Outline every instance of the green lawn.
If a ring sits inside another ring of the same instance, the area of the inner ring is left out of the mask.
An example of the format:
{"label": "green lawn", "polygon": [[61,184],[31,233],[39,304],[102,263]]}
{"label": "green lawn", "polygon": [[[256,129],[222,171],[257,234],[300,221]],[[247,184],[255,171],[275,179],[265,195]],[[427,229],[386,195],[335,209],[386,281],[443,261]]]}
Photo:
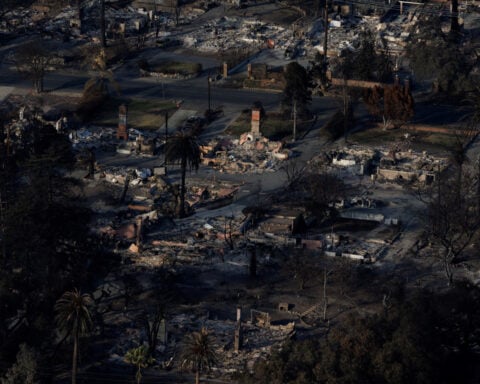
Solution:
{"label": "green lawn", "polygon": [[118,122],[118,107],[123,103],[127,104],[128,108],[128,126],[133,128],[144,129],[157,129],[163,125],[164,121],[164,114],[166,110],[176,110],[176,106],[174,102],[168,100],[162,101],[147,99],[131,99],[109,98],[99,112],[90,120],[94,124],[104,126],[117,126]]}
{"label": "green lawn", "polygon": [[[292,135],[293,125],[293,121],[288,119],[283,118],[281,114],[269,113],[263,120],[260,127],[260,131],[264,137],[274,140],[280,140],[288,137]],[[230,124],[225,133],[236,136],[240,135],[251,130],[251,112],[244,111],[235,121]],[[307,130],[311,123],[310,121],[303,121],[297,120],[297,134],[300,135]]]}
{"label": "green lawn", "polygon": [[202,68],[201,64],[197,63],[186,62],[168,61],[164,61],[159,63],[151,65],[151,71],[153,72],[169,74],[174,74],[179,73],[183,75],[195,75],[201,72]]}
{"label": "green lawn", "polygon": [[349,134],[349,140],[357,142],[360,144],[374,145],[377,144],[387,144],[395,142],[402,140],[405,131],[400,129],[394,130],[384,130],[380,128],[370,128],[363,130],[359,131]]}
{"label": "green lawn", "polygon": [[417,141],[434,146],[438,147],[442,149],[450,151],[454,149],[457,142],[457,138],[453,135],[449,135],[440,133],[419,133],[417,137]]}

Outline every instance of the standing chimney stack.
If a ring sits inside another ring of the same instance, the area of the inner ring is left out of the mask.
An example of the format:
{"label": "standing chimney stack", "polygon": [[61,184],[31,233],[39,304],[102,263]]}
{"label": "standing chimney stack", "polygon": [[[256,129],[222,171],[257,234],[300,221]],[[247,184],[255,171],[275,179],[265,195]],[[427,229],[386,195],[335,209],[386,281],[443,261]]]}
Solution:
{"label": "standing chimney stack", "polygon": [[126,141],[128,140],[127,118],[127,107],[125,104],[121,104],[119,108],[119,121],[117,131],[117,139],[122,139]]}
{"label": "standing chimney stack", "polygon": [[237,322],[235,327],[234,344],[234,348],[235,352],[239,352],[239,351],[242,346],[243,342],[243,337],[241,323],[241,308],[237,306]]}

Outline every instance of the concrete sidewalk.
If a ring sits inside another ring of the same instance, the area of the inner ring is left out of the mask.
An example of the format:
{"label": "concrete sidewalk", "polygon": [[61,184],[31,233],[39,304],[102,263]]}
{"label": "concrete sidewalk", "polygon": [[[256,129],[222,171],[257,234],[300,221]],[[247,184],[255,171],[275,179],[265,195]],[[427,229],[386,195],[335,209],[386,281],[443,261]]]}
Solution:
{"label": "concrete sidewalk", "polygon": [[4,98],[5,99],[14,91],[15,87],[5,86],[0,86],[0,102],[3,102]]}
{"label": "concrete sidewalk", "polygon": [[[198,115],[196,110],[179,109],[171,116],[169,116],[168,121],[168,133],[170,134],[174,133],[175,130],[182,126],[183,123],[190,117]],[[164,134],[165,130],[165,124],[164,124],[160,127],[159,132]]]}

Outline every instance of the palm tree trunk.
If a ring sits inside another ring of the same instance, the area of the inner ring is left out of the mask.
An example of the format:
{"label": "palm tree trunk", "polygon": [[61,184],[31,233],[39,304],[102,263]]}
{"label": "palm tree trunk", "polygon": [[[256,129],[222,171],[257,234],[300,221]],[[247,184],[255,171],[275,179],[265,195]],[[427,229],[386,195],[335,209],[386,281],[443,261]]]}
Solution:
{"label": "palm tree trunk", "polygon": [[185,184],[186,172],[187,162],[186,155],[182,155],[181,166],[181,185],[180,198],[180,202],[179,217],[181,218],[185,217],[185,201],[186,189]]}
{"label": "palm tree trunk", "polygon": [[141,370],[141,366],[138,366],[137,371],[135,376],[136,378],[137,384],[140,384],[141,382],[142,375]]}
{"label": "palm tree trunk", "polygon": [[327,54],[328,48],[328,0],[325,0],[324,19],[325,31],[323,45],[323,50],[324,60],[323,64],[326,65],[328,58]]}
{"label": "palm tree trunk", "polygon": [[448,286],[452,286],[453,284],[453,274],[452,267],[451,263],[447,260],[444,260],[444,269],[448,284]]}
{"label": "palm tree trunk", "polygon": [[327,313],[328,301],[326,289],[327,287],[327,271],[325,267],[324,272],[323,291],[323,321],[325,322],[327,319]]}
{"label": "palm tree trunk", "polygon": [[74,340],[73,352],[72,365],[72,384],[76,384],[77,366],[78,346],[78,330],[75,331]]}
{"label": "palm tree trunk", "polygon": [[452,0],[451,5],[451,33],[455,34],[459,32],[460,29],[458,19],[458,0]]}
{"label": "palm tree trunk", "polygon": [[83,19],[83,14],[81,4],[81,0],[77,0],[76,2],[77,12],[78,19],[80,23],[80,32],[83,32],[83,24],[82,26]]}
{"label": "palm tree trunk", "polygon": [[100,23],[101,32],[100,36],[101,42],[101,46],[104,48],[106,48],[106,30],[105,11],[105,0],[101,0],[101,4]]}

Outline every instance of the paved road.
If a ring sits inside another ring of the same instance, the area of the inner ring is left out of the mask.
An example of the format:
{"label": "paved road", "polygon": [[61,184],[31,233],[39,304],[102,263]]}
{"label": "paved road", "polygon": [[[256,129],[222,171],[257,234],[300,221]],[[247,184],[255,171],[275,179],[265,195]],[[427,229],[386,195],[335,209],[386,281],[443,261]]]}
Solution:
{"label": "paved road", "polygon": [[[158,59],[199,60],[206,69],[199,77],[186,80],[165,80],[159,81],[154,78],[140,78],[136,64],[137,58],[132,59],[114,71],[114,75],[122,90],[122,96],[138,98],[185,100],[181,108],[202,112],[207,109],[207,89],[208,69],[214,67],[218,64],[215,60],[202,57],[194,58],[190,55],[178,55],[158,49],[144,52],[140,55],[154,56]],[[267,111],[278,110],[281,99],[281,94],[250,90],[222,88],[219,84],[213,83],[211,89],[212,107],[223,105],[225,115],[210,125],[204,134],[204,138],[211,138],[221,133],[226,127],[243,109],[248,108],[259,99]],[[237,203],[241,206],[249,204],[263,194],[281,188],[285,183],[285,175],[281,172],[268,172],[263,174],[216,175],[225,180],[244,184],[238,195]],[[318,130],[340,105],[337,99],[330,97],[313,97],[311,109],[318,117],[316,124],[306,137],[296,142],[294,149],[301,153],[301,160],[306,161],[319,152],[323,144],[317,138]],[[45,79],[45,90],[68,95],[80,95],[85,83],[94,73],[64,70],[48,73]],[[16,44],[12,45],[0,48],[0,52],[5,54],[0,67],[0,86],[15,86],[15,93],[27,93],[32,89],[29,81],[20,77],[12,67],[12,63],[4,59]],[[142,158],[118,155],[114,156],[100,155],[97,160],[104,165],[117,165],[141,167],[151,167],[161,165],[162,158]],[[201,167],[198,177],[212,177],[213,170]],[[178,170],[170,168],[170,176],[174,178],[178,177]]]}

